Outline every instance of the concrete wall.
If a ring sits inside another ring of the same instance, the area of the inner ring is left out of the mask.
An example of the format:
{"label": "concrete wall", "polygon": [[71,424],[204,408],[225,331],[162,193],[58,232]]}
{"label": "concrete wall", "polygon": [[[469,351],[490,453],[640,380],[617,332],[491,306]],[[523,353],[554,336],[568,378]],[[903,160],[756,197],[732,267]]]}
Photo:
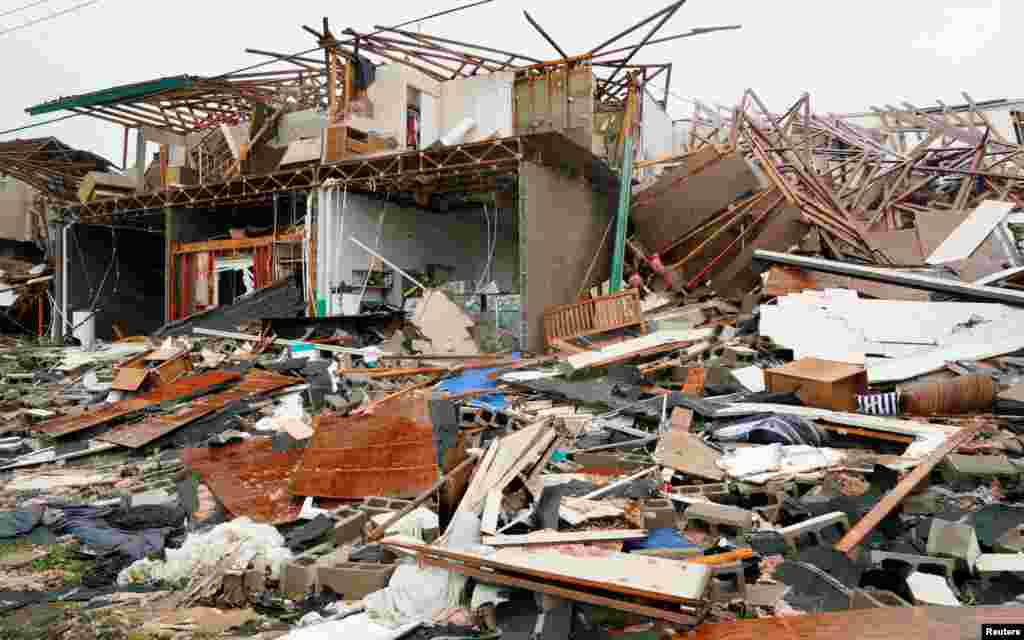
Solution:
{"label": "concrete wall", "polygon": [[127,335],[145,335],[160,327],[164,320],[164,237],[160,234],[119,229],[112,234],[111,228],[86,225],[75,225],[69,234],[68,305],[69,316],[75,310],[89,311],[91,303],[90,286],[97,291],[114,258],[113,247],[117,246],[117,260],[99,295],[95,323],[97,337],[104,340],[113,339],[112,323],[117,322]]}
{"label": "concrete wall", "polygon": [[[350,192],[342,215],[339,197],[337,206],[320,208],[319,215],[336,217],[334,226],[325,227],[322,220],[320,230],[327,228],[334,241],[325,241],[323,232],[318,235],[318,297],[327,297],[330,289],[342,283],[361,285],[361,281],[354,281],[352,271],[367,269],[372,257],[348,239],[353,236],[405,270],[425,270],[428,264],[443,264],[455,267],[453,279],[469,281],[473,287],[483,271],[487,258],[487,225],[483,208],[453,209],[446,213],[439,213]],[[516,212],[510,208],[497,211],[498,236],[492,267],[493,278],[503,291],[517,291],[518,253]],[[396,274],[396,285],[388,299],[395,304],[401,303],[399,278]],[[489,205],[488,210],[491,216],[495,215],[495,208]]]}
{"label": "concrete wall", "polygon": [[[398,63],[377,67],[375,80],[367,90],[367,96],[373,105],[373,119],[355,116],[350,118],[351,126],[364,131],[375,132],[384,137],[394,137],[399,143],[398,150],[406,150],[407,87],[412,87],[422,92],[440,99],[440,83],[419,71]],[[435,117],[435,126],[440,127],[440,112]]]}
{"label": "concrete wall", "polygon": [[514,72],[496,72],[484,75],[447,81],[441,85],[441,122],[440,131],[442,135],[455,127],[466,117],[474,118],[476,125],[465,138],[463,142],[477,142],[497,134],[498,138],[512,136],[514,132],[512,111]]}
{"label": "concrete wall", "polygon": [[17,241],[31,241],[30,211],[35,190],[26,184],[12,177],[0,177],[0,238]]}
{"label": "concrete wall", "polygon": [[611,206],[616,194],[600,194],[593,191],[589,182],[581,178],[570,178],[552,169],[529,162],[520,164],[519,180],[520,246],[520,266],[522,277],[522,314],[524,326],[521,335],[521,342],[524,348],[538,353],[544,350],[543,313],[548,307],[575,302],[587,271],[596,253],[600,252],[588,285],[605,281],[610,269],[611,237],[602,245],[603,236],[615,208]]}

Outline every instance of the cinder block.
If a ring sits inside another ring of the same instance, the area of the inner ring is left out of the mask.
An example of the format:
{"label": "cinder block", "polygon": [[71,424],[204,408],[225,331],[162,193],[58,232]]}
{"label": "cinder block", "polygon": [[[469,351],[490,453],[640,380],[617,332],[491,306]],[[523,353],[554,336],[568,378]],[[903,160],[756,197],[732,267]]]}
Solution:
{"label": "cinder block", "polygon": [[319,567],[318,572],[319,583],[321,587],[327,587],[347,600],[359,600],[371,593],[387,587],[396,565],[390,564],[380,564],[343,562],[331,567]]}
{"label": "cinder block", "polygon": [[666,499],[644,499],[641,506],[643,517],[644,527],[648,529],[665,528],[675,528],[677,525],[677,515],[672,502]]}
{"label": "cinder block", "polygon": [[317,576],[317,571],[315,566],[316,560],[312,558],[300,558],[285,565],[279,590],[287,597],[294,599],[302,599],[307,594],[318,589]]}
{"label": "cinder block", "polygon": [[399,511],[412,504],[412,501],[392,498],[380,497],[367,497],[362,504],[356,507],[356,508],[365,512],[371,517],[385,513],[389,513]]}
{"label": "cinder block", "polygon": [[999,573],[1003,572],[1024,573],[1024,554],[981,554],[977,559],[975,563],[975,571],[980,574],[987,573]]}
{"label": "cinder block", "polygon": [[926,549],[928,555],[956,558],[965,562],[968,567],[972,569],[981,552],[975,531],[970,525],[955,523],[933,517],[928,537],[928,541]]}
{"label": "cinder block", "polygon": [[887,560],[892,560],[909,564],[916,571],[920,571],[922,567],[926,568],[933,567],[941,569],[943,573],[948,579],[952,579],[956,566],[955,560],[947,558],[942,558],[909,554],[894,553],[876,550],[872,550],[870,557],[872,565],[881,565]]}
{"label": "cinder block", "polygon": [[703,484],[682,486],[673,488],[675,494],[689,496],[700,496],[711,497],[719,495],[723,495],[729,493],[728,483],[710,483],[708,484]]}
{"label": "cinder block", "polygon": [[946,482],[968,478],[983,477],[1012,477],[1021,475],[1021,469],[1014,465],[1004,456],[993,455],[979,456],[956,454],[951,454],[943,461],[942,474]]}
{"label": "cinder block", "polygon": [[832,512],[783,528],[779,531],[789,548],[794,551],[798,550],[800,539],[804,536],[810,536],[818,546],[824,544],[821,532],[831,527],[840,527],[843,533],[849,530],[849,518],[844,512]]}
{"label": "cinder block", "polygon": [[338,521],[334,529],[334,540],[337,545],[342,545],[351,543],[361,541],[364,535],[365,526],[368,521],[368,515],[366,511],[354,508],[345,508],[344,510],[336,514]]}
{"label": "cinder block", "polygon": [[995,545],[995,551],[999,553],[1024,553],[1024,524],[1010,529],[996,540]]}
{"label": "cinder block", "polygon": [[698,502],[689,505],[686,510],[685,515],[687,527],[694,521],[704,523],[713,535],[719,535],[720,527],[725,526],[733,528],[739,531],[745,531],[753,529],[753,512],[741,508],[713,503]]}
{"label": "cinder block", "polygon": [[[728,564],[711,566],[710,597],[714,602],[727,602],[737,599],[747,599],[747,587],[742,561]],[[728,583],[735,583],[735,589],[727,589],[724,585]],[[728,580],[721,580],[722,576]]]}

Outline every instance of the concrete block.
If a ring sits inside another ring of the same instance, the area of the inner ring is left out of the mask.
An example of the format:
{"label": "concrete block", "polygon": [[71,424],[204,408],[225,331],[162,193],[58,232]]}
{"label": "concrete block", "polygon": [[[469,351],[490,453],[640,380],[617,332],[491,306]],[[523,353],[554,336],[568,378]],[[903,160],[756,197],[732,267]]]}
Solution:
{"label": "concrete block", "polygon": [[1024,525],[1010,529],[996,540],[994,547],[996,552],[1001,553],[1024,553]]}
{"label": "concrete block", "polygon": [[693,522],[703,523],[713,535],[719,535],[719,528],[723,526],[734,528],[739,531],[745,531],[753,529],[753,512],[741,508],[713,503],[698,502],[689,505],[686,510],[685,515],[687,527]]}
{"label": "concrete block", "polygon": [[356,508],[365,512],[371,517],[385,513],[389,513],[399,511],[412,504],[412,501],[392,498],[380,497],[367,497],[362,504],[357,506]]}
{"label": "concrete block", "polygon": [[775,607],[792,587],[782,584],[755,584],[746,586],[746,603],[753,606]]}
{"label": "concrete block", "polygon": [[362,541],[364,534],[366,525],[369,519],[366,511],[353,508],[345,508],[344,510],[336,514],[338,521],[334,529],[334,540],[337,545],[342,545]]}
{"label": "concrete block", "polygon": [[318,577],[321,588],[327,587],[347,600],[359,600],[369,594],[387,587],[396,565],[392,564],[379,564],[344,562],[330,567],[321,566],[318,570]]}
{"label": "concrete block", "polygon": [[977,559],[975,563],[975,571],[980,574],[985,573],[998,573],[1003,572],[1024,573],[1024,554],[981,554]]}
{"label": "concrete block", "polygon": [[286,564],[284,568],[280,585],[280,591],[287,597],[293,599],[300,599],[312,591],[316,591],[318,587],[317,572],[315,565],[316,560],[312,558],[300,558]]}
{"label": "concrete block", "polygon": [[929,555],[957,558],[965,562],[968,567],[973,569],[976,560],[982,553],[974,530],[970,525],[949,522],[938,518],[934,518],[930,528],[926,550]]}
{"label": "concrete block", "polygon": [[1009,461],[1005,456],[993,455],[978,456],[957,454],[950,454],[944,461],[941,470],[944,478],[948,482],[958,479],[977,477],[996,477],[1017,476],[1021,475],[1021,470]]}
{"label": "concrete block", "polygon": [[644,499],[641,505],[643,516],[644,527],[648,529],[665,528],[676,528],[677,524],[677,515],[673,504],[670,500],[664,499]]}
{"label": "concrete block", "polygon": [[870,560],[872,564],[878,566],[882,565],[887,560],[893,560],[909,564],[916,571],[920,571],[922,567],[928,568],[933,567],[940,568],[946,578],[951,579],[956,567],[956,561],[952,559],[908,554],[894,553],[876,550],[871,550]]}
{"label": "concrete block", "polygon": [[946,579],[939,576],[918,572],[914,572],[907,577],[907,584],[915,600],[915,604],[922,605],[962,606]]}
{"label": "concrete block", "polygon": [[840,527],[843,534],[850,529],[848,515],[839,511],[812,518],[802,522],[782,528],[779,532],[790,549],[794,551],[798,550],[800,539],[804,536],[810,536],[816,545],[825,544],[820,532],[832,527]]}
{"label": "concrete block", "polygon": [[[747,599],[747,588],[742,561],[733,563],[711,566],[710,597],[714,602],[727,602],[738,599]],[[730,589],[724,585],[735,583],[735,587]]]}

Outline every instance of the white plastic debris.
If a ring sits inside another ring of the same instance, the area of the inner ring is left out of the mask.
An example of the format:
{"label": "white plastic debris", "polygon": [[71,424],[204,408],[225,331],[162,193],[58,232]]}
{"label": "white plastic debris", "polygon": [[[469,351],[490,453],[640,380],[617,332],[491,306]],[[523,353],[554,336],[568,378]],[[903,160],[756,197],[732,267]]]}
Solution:
{"label": "white plastic debris", "polygon": [[298,515],[298,519],[306,520],[310,520],[314,519],[320,515],[327,515],[331,512],[327,510],[315,507],[314,497],[308,495],[304,500],[302,506]]}
{"label": "white plastic debris", "polygon": [[771,479],[765,476],[779,474],[800,474],[828,468],[840,464],[844,457],[842,451],[805,445],[791,445],[785,446],[777,443],[763,446],[738,448],[725,454],[717,461],[717,465],[730,476],[757,483]]}
{"label": "white plastic debris", "polygon": [[418,621],[395,628],[384,627],[370,620],[368,614],[359,614],[339,620],[331,621],[293,631],[280,640],[335,640],[339,638],[349,638],[361,640],[396,640],[416,629],[422,623]]}
{"label": "white plastic debris", "polygon": [[[388,528],[386,535],[400,535],[413,537],[423,540],[423,531],[430,529],[439,529],[439,517],[427,508],[419,507],[402,518]],[[372,519],[375,525],[379,526],[384,524],[395,514],[391,513],[376,514]]]}
{"label": "white plastic debris", "polygon": [[190,535],[179,549],[166,548],[166,561],[140,560],[121,571],[118,577],[118,584],[123,585],[162,580],[172,584],[182,584],[196,576],[207,575],[226,557],[234,556],[233,566],[226,567],[227,570],[245,570],[255,558],[262,558],[271,569],[271,578],[277,580],[284,565],[293,556],[285,546],[285,539],[273,526],[254,522],[245,516],[220,525],[205,533]]}
{"label": "white plastic debris", "polygon": [[275,407],[273,415],[261,419],[253,426],[256,431],[287,432],[294,438],[300,440],[308,438],[314,434],[310,423],[310,419],[303,406],[301,393],[294,393],[284,397],[280,404]]}

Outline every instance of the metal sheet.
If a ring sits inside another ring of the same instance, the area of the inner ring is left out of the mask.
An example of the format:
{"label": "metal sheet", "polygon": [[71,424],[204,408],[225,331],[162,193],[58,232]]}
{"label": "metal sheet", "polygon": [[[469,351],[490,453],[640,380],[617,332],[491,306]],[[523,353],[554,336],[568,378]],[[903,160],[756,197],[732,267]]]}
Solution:
{"label": "metal sheet", "polygon": [[239,379],[242,375],[237,372],[213,371],[182,379],[131,399],[115,403],[104,408],[74,416],[67,416],[48,421],[35,426],[33,430],[55,437],[64,436],[107,423],[113,420],[150,407],[196,394],[204,390]]}
{"label": "metal sheet", "polygon": [[[303,498],[293,498],[288,491],[289,477],[302,456],[301,448],[278,453],[272,450],[272,438],[255,438],[245,442],[218,448],[182,450],[182,460],[186,467],[198,474],[211,491],[230,513],[237,517],[247,516],[257,522],[278,525],[296,521]],[[332,509],[342,504],[338,501],[318,501],[319,508]]]}
{"label": "metal sheet", "polygon": [[268,393],[275,390],[302,383],[301,379],[261,371],[249,372],[240,383],[229,391],[194,400],[170,414],[151,417],[137,423],[121,425],[98,437],[97,439],[132,448],[139,448],[173,431],[246,397]]}
{"label": "metal sheet", "polygon": [[395,401],[380,407],[375,415],[357,417],[321,416],[314,421],[315,433],[292,480],[291,492],[297,495],[352,499],[360,499],[366,496],[411,497],[429,489],[439,476],[431,426],[426,409],[426,398],[422,394],[410,401]]}

